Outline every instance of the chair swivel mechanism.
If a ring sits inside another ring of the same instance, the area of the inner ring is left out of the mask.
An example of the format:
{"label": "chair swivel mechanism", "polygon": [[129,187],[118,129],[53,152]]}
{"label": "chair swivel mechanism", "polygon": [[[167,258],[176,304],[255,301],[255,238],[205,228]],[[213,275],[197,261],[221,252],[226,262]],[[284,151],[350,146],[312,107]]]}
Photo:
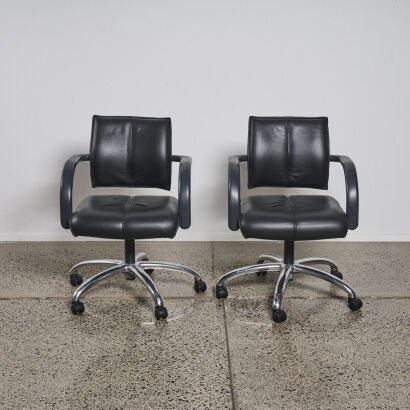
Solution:
{"label": "chair swivel mechanism", "polygon": [[[343,280],[342,274],[334,262],[324,258],[315,258],[294,259],[294,241],[303,241],[346,237],[348,229],[356,229],[358,225],[358,184],[355,166],[349,157],[329,154],[329,142],[328,121],[326,117],[311,118],[293,117],[249,117],[248,154],[229,157],[228,180],[228,210],[229,228],[235,231],[239,229],[245,238],[252,238],[284,241],[284,257],[266,253],[259,256],[255,265],[239,268],[225,274],[217,281],[216,298],[225,298],[229,295],[225,285],[228,280],[251,273],[264,274],[268,271],[278,271],[279,275],[274,295],[272,317],[274,322],[283,322],[286,318],[286,312],[281,308],[285,288],[295,274],[307,274],[327,281],[347,292],[349,308],[354,311],[362,308],[362,301],[356,297],[355,293]],[[324,190],[328,189],[329,162],[340,162],[344,170],[346,185],[346,213],[335,199],[326,195],[254,195],[240,198],[240,162],[248,162],[248,188],[265,187],[291,187],[314,188]],[[329,267],[327,272],[311,265],[323,265]]]}
{"label": "chair swivel mechanism", "polygon": [[[206,291],[206,285],[198,273],[187,267],[165,262],[149,261],[144,252],[135,253],[135,239],[174,238],[179,227],[186,229],[191,225],[190,202],[191,157],[171,155],[171,120],[166,118],[119,117],[93,116],[90,154],[76,155],[69,158],[65,164],[62,175],[60,194],[60,214],[62,228],[71,229],[73,236],[85,236],[89,237],[124,240],[125,260],[107,259],[86,260],[73,266],[70,273],[70,281],[73,286],[79,286],[72,296],[71,310],[73,314],[82,314],[85,306],[79,299],[83,293],[102,280],[120,272],[124,273],[127,280],[139,279],[147,288],[155,303],[155,318],[164,320],[168,314],[160,294],[150,275],[154,269],[165,269],[183,272],[194,277],[194,288],[197,293]],[[150,187],[169,191],[171,186],[171,170],[172,162],[180,162],[178,199],[168,196],[91,195],[83,199],[73,212],[72,207],[73,182],[76,166],[80,161],[89,161],[92,187]],[[78,273],[79,269],[91,264],[105,264],[109,267],[83,282],[82,276]]]}

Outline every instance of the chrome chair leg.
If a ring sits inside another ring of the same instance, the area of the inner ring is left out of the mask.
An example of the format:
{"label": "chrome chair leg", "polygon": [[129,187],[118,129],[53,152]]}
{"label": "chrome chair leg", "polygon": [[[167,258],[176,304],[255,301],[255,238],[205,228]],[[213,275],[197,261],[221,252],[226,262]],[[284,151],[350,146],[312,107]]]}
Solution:
{"label": "chrome chair leg", "polygon": [[140,261],[144,259],[145,257],[146,259],[146,253],[143,252],[139,252],[135,254],[135,261]]}
{"label": "chrome chair leg", "polygon": [[184,266],[166,262],[152,261],[141,261],[136,264],[145,270],[146,269],[163,269],[175,271],[180,271],[188,274],[192,276],[197,280],[201,280],[201,279],[200,275],[196,272],[189,268]]}
{"label": "chrome chair leg", "polygon": [[343,279],[343,277],[339,270],[337,266],[332,260],[325,258],[320,258],[313,257],[309,258],[305,258],[299,259],[294,262],[295,264],[306,265],[325,265],[330,267],[332,275],[339,277],[341,279]]}
{"label": "chrome chair leg", "polygon": [[119,272],[124,270],[127,266],[126,264],[122,264],[122,265],[112,267],[105,270],[95,275],[90,278],[79,287],[74,293],[72,298],[72,302],[76,302],[78,300],[82,293],[89,289],[95,285],[102,280],[111,276],[115,273]]}
{"label": "chrome chair leg", "polygon": [[155,313],[156,319],[165,319],[168,315],[167,309],[163,306],[163,301],[158,289],[147,273],[141,268],[137,265],[133,266],[129,264],[129,271],[135,274],[141,281],[149,291],[154,301],[155,305]]}
{"label": "chrome chair leg", "polygon": [[293,265],[284,265],[282,268],[276,285],[272,308],[273,310],[273,320],[276,322],[281,322],[286,320],[286,313],[284,310],[280,309],[282,302],[283,297],[286,286],[293,272]]}
{"label": "chrome chair leg", "polygon": [[195,281],[194,282],[194,289],[197,293],[205,291],[207,287],[205,283],[201,278],[199,274],[193,270],[189,268],[184,266],[166,262],[152,261],[142,261],[135,264],[147,272],[154,269],[163,269],[182,272],[194,277]]}
{"label": "chrome chair leg", "polygon": [[286,265],[282,267],[276,286],[273,301],[273,309],[280,309],[283,297],[284,292],[286,288],[286,286],[289,280],[289,277],[292,271],[293,267],[292,265]]}
{"label": "chrome chair leg", "polygon": [[[135,253],[134,261],[137,263],[138,261],[147,260],[146,253],[142,252],[137,252],[139,253]],[[136,276],[134,276],[136,275],[128,270],[124,273],[124,275],[126,280],[134,280]],[[150,270],[146,270],[146,273],[150,274],[154,271],[152,269]]]}
{"label": "chrome chair leg", "polygon": [[103,264],[120,265],[124,263],[124,262],[120,260],[108,259],[97,259],[95,260],[89,260],[78,263],[71,268],[70,273],[75,273],[78,269],[78,268],[93,264]]}
{"label": "chrome chair leg", "polygon": [[95,275],[90,278],[79,287],[74,293],[72,299],[72,306],[71,306],[73,314],[80,314],[84,312],[84,305],[79,300],[80,296],[86,291],[95,285],[102,280],[109,277],[118,272],[122,271],[127,268],[127,264],[123,264],[117,266],[111,267]]}
{"label": "chrome chair leg", "polygon": [[86,266],[94,264],[102,264],[119,265],[123,264],[123,261],[119,260],[109,259],[98,259],[94,260],[89,260],[78,263],[71,268],[70,273],[70,282],[72,286],[78,286],[82,284],[83,280],[82,276],[78,273],[78,269],[83,267]]}
{"label": "chrome chair leg", "polygon": [[298,264],[294,265],[296,271],[310,275],[327,281],[335,285],[346,292],[348,295],[349,299],[356,299],[356,294],[344,281],[333,275],[321,270],[307,266]]}
{"label": "chrome chair leg", "polygon": [[240,268],[231,271],[222,276],[217,283],[216,288],[216,297],[219,299],[228,297],[228,292],[225,286],[225,282],[234,278],[245,275],[258,272],[269,271],[275,271],[282,268],[283,264],[281,263],[269,263],[265,264],[258,264]]}
{"label": "chrome chair leg", "polygon": [[[354,311],[362,308],[362,301],[356,297],[355,293],[346,282],[344,282],[336,264],[331,260],[324,258],[304,258],[293,262],[293,250],[291,247],[291,253],[287,260],[291,263],[285,263],[283,259],[271,254],[263,254],[259,256],[257,265],[253,265],[236,269],[224,274],[219,280],[216,285],[216,297],[219,299],[228,297],[228,292],[225,286],[226,281],[243,275],[274,270],[280,270],[279,278],[276,284],[272,307],[274,322],[283,322],[286,318],[286,313],[281,307],[284,293],[288,282],[292,280],[295,273],[303,273],[323,279],[337,286],[343,290],[348,294],[348,300],[349,308]],[[320,264],[329,266],[331,269],[331,273],[309,266],[313,264]],[[272,263],[262,263],[266,260],[275,261]]]}
{"label": "chrome chair leg", "polygon": [[141,270],[138,266],[131,266],[130,264],[128,268],[130,272],[131,272],[137,277],[141,280],[142,283],[146,286],[150,293],[155,303],[155,306],[163,306],[163,301],[161,296],[160,295],[159,291],[154,283],[151,279],[145,272],[142,268]]}
{"label": "chrome chair leg", "polygon": [[102,264],[119,265],[123,263],[121,260],[107,259],[97,259],[95,260],[89,260],[78,263],[71,268],[70,273],[70,282],[72,286],[77,286],[82,284],[83,280],[82,276],[78,273],[78,269],[83,267],[86,266],[94,264]]}
{"label": "chrome chair leg", "polygon": [[[275,255],[271,254],[263,254],[258,257],[257,262],[258,264],[262,264],[267,260],[272,262],[283,263],[283,258],[281,258]],[[257,276],[265,275],[267,274],[267,270],[257,271]]]}
{"label": "chrome chair leg", "polygon": [[[84,305],[79,299],[84,292],[102,280],[120,271],[124,272],[127,278],[133,279],[138,278],[146,287],[150,293],[155,303],[155,318],[164,320],[167,316],[167,310],[164,306],[161,296],[155,284],[149,275],[154,269],[166,269],[176,271],[180,271],[194,277],[194,288],[197,293],[205,291],[207,287],[199,274],[193,270],[184,266],[166,262],[148,261],[144,252],[135,253],[135,258],[126,258],[127,262],[111,259],[104,259],[85,261],[78,263],[71,269],[70,280],[73,285],[81,285],[75,292],[72,298],[72,313],[81,315],[84,311]],[[78,268],[89,265],[90,264],[111,264],[115,265],[95,275],[82,284],[82,278],[77,272]],[[81,281],[75,283],[71,278],[77,274]]]}
{"label": "chrome chair leg", "polygon": [[348,295],[348,302],[349,308],[353,311],[359,310],[363,304],[361,299],[357,298],[355,293],[351,287],[345,282],[337,276],[334,275],[316,268],[309,267],[305,265],[295,264],[294,266],[297,271],[319,278],[327,281],[335,285],[346,292]]}
{"label": "chrome chair leg", "polygon": [[262,263],[266,260],[270,260],[270,261],[279,263],[283,263],[283,258],[277,256],[272,254],[263,254],[258,257],[257,263]]}

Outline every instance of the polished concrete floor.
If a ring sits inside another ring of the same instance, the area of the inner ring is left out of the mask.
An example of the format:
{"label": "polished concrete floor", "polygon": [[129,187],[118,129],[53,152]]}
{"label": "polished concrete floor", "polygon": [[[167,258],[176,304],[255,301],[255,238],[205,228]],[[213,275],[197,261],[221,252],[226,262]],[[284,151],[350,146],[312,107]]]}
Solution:
{"label": "polished concrete floor", "polygon": [[[221,274],[236,267],[253,264],[259,254],[267,252],[282,254],[281,244],[264,242],[139,242],[136,250],[146,252],[151,260],[164,260],[190,266],[201,274],[208,285],[208,291],[198,295],[193,290],[193,281],[183,274],[156,270],[152,276],[162,294],[169,316],[167,321],[155,322],[153,314],[153,302],[142,284],[119,275],[94,287],[83,299],[87,310],[82,317],[70,314],[70,297],[73,290],[68,281],[68,269],[79,260],[101,258],[122,258],[122,248],[119,242],[76,242],[63,243],[0,243],[0,409],[36,408],[173,409],[335,409],[346,408],[409,409],[410,403],[410,243],[363,243],[331,242],[297,243],[296,257],[315,256],[327,257],[337,262],[346,280],[364,301],[363,310],[350,312],[344,294],[330,284],[311,277],[297,276],[287,288],[283,305],[289,319],[281,324],[271,323],[271,304],[277,273],[268,273],[264,278],[253,275],[228,283],[229,296],[226,301],[217,301],[213,296],[215,283]],[[102,265],[83,270],[84,278],[102,270]]]}

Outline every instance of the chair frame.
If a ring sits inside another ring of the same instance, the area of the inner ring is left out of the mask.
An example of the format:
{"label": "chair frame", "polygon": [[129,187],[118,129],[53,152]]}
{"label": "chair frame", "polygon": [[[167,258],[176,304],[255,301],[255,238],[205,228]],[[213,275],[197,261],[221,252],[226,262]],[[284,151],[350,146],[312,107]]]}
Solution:
{"label": "chair frame", "polygon": [[[216,298],[221,299],[227,298],[228,292],[225,283],[234,278],[245,275],[255,273],[259,275],[264,274],[268,271],[275,271],[279,273],[272,305],[272,315],[273,321],[278,323],[286,320],[287,314],[281,307],[284,294],[288,282],[294,279],[294,273],[302,273],[328,281],[345,291],[348,295],[348,305],[352,311],[362,308],[362,301],[356,297],[355,293],[349,285],[343,281],[343,277],[335,263],[327,258],[312,258],[294,259],[294,241],[284,241],[284,258],[269,254],[263,254],[258,257],[257,264],[239,268],[224,274],[216,284]],[[342,164],[344,170],[346,186],[346,205],[347,225],[349,229],[355,229],[358,225],[358,207],[359,203],[357,173],[353,162],[348,156],[330,155],[330,162],[338,162]],[[238,231],[240,224],[240,162],[246,162],[248,159],[246,155],[237,155],[229,157],[228,180],[228,223],[231,230]],[[313,267],[308,265],[327,265],[330,269],[330,273]]]}
{"label": "chair frame", "polygon": [[[101,281],[117,273],[124,272],[126,280],[133,280],[137,278],[146,286],[155,303],[155,319],[165,319],[168,314],[158,289],[149,275],[156,269],[162,269],[182,272],[194,277],[194,289],[197,293],[206,291],[206,285],[199,274],[193,270],[184,266],[167,262],[149,261],[144,252],[135,253],[135,240],[127,239],[124,242],[125,260],[107,259],[99,259],[82,261],[73,266],[70,271],[70,283],[74,286],[79,286],[72,296],[71,309],[73,314],[82,314],[85,309],[83,304],[79,299],[86,291]],[[60,216],[62,228],[69,229],[72,212],[72,197],[74,176],[77,165],[81,162],[90,160],[90,155],[85,154],[71,156],[66,162],[62,173],[60,193]],[[172,162],[180,162],[179,173],[178,202],[178,214],[179,226],[184,229],[188,229],[191,223],[190,202],[191,172],[191,157],[185,156],[172,155]],[[100,264],[111,265],[110,267],[96,274],[84,282],[82,276],[78,274],[79,269],[93,264],[102,265]]]}

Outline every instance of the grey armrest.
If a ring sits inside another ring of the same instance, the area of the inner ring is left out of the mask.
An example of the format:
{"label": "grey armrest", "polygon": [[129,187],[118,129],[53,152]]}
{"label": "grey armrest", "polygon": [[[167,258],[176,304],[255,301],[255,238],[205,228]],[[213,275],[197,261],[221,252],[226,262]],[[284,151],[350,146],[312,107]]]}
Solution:
{"label": "grey armrest", "polygon": [[229,157],[228,172],[228,224],[230,229],[234,231],[239,229],[240,201],[240,162],[247,161],[247,155],[236,155]]}
{"label": "grey armrest", "polygon": [[358,225],[359,201],[359,196],[357,175],[355,166],[353,162],[349,157],[340,155],[330,155],[330,162],[337,162],[341,163],[344,170],[346,186],[346,212],[348,223],[348,228],[352,230],[356,229]]}
{"label": "grey armrest", "polygon": [[72,155],[66,162],[64,166],[61,179],[60,194],[60,219],[61,225],[64,229],[68,229],[70,227],[69,224],[71,218],[72,210],[72,193],[74,176],[76,167],[79,162],[84,161],[89,161],[90,159],[89,154]]}
{"label": "grey armrest", "polygon": [[191,189],[191,166],[192,160],[190,156],[186,156],[172,155],[172,162],[180,162],[179,173],[178,202],[179,225],[182,229],[186,229],[190,227],[191,223],[191,197],[190,193]]}

